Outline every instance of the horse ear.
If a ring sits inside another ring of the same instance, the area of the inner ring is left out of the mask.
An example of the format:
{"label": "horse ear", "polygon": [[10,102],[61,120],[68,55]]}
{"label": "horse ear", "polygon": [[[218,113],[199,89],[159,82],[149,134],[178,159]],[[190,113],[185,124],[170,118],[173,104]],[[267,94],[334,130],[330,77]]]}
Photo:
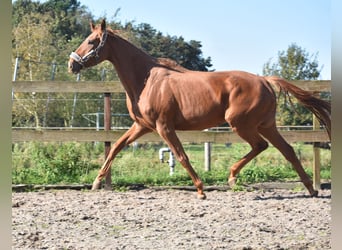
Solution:
{"label": "horse ear", "polygon": [[101,29],[103,32],[106,28],[106,22],[104,18],[101,23]]}
{"label": "horse ear", "polygon": [[95,24],[94,26],[93,22],[90,22],[90,28],[92,33],[95,29]]}

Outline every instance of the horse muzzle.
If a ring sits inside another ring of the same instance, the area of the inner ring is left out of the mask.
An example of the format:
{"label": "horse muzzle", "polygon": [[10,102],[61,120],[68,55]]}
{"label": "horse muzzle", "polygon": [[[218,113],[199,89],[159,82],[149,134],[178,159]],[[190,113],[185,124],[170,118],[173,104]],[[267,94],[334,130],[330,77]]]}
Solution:
{"label": "horse muzzle", "polygon": [[83,67],[82,65],[77,62],[73,59],[71,58],[68,63],[68,69],[69,73],[78,74],[81,70]]}

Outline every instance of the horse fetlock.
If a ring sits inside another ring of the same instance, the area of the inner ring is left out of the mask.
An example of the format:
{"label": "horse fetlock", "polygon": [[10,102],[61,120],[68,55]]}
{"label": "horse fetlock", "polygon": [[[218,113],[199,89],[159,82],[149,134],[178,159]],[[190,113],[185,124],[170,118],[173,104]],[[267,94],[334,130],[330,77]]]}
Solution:
{"label": "horse fetlock", "polygon": [[198,191],[199,192],[203,192],[203,186],[204,186],[202,181],[199,180],[199,181],[194,182],[195,185]]}

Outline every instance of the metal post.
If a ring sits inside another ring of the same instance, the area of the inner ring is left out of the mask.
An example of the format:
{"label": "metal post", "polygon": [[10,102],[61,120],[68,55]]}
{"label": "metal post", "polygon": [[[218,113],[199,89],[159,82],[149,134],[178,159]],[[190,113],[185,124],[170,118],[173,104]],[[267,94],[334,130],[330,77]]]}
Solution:
{"label": "metal post", "polygon": [[100,117],[101,113],[100,112],[96,112],[98,113],[95,113],[96,119],[96,131],[99,131],[100,129]]}
{"label": "metal post", "polygon": [[[11,80],[16,81],[17,73],[17,71],[19,67],[19,57],[17,57],[15,61],[15,66],[14,68],[13,79]],[[12,89],[12,101],[14,97],[14,93]]]}
{"label": "metal post", "polygon": [[19,57],[17,57],[15,61],[15,64],[13,76],[13,81],[16,81],[17,73],[17,71],[19,67]]}
{"label": "metal post", "polygon": [[[204,145],[204,161],[205,171],[210,171],[211,169],[211,143],[209,142],[205,142]],[[210,131],[207,129],[205,129],[205,131]]]}
{"label": "metal post", "polygon": [[174,156],[172,151],[170,150],[168,163],[170,168],[170,173],[169,173],[171,177],[174,173],[175,171],[175,161]]}
{"label": "metal post", "polygon": [[[47,117],[49,106],[50,98],[51,100],[50,92],[48,92],[48,95],[46,103],[46,107],[44,117],[43,123],[43,127],[46,127]],[[51,81],[54,81],[55,77],[56,65],[56,63],[53,63],[52,66],[51,77]]]}
{"label": "metal post", "polygon": [[[72,113],[70,125],[71,129],[73,126],[74,118],[76,105],[77,99],[77,94],[75,91],[74,95],[73,104]],[[76,81],[79,82],[80,80],[80,73],[78,73],[76,77]]]}
{"label": "metal post", "polygon": [[165,152],[169,152],[169,158],[168,162],[170,169],[170,176],[172,176],[174,174],[175,162],[174,156],[171,150],[169,149],[171,148],[163,147],[165,148],[160,148],[159,153],[159,159],[161,163],[164,163],[164,154]]}
{"label": "metal post", "polygon": [[204,158],[205,171],[210,171],[211,169],[211,143],[209,142],[205,142],[204,145]]}

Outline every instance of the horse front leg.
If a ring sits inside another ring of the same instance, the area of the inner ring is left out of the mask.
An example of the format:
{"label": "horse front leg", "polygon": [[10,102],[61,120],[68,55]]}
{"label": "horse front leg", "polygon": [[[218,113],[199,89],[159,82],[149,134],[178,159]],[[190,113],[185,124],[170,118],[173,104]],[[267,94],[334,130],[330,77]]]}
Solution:
{"label": "horse front leg", "polygon": [[178,161],[179,161],[186,170],[190,176],[194,184],[197,189],[197,197],[200,199],[206,199],[206,196],[203,191],[203,184],[201,180],[191,165],[187,155],[186,154],[182,145],[174,129],[171,129],[167,127],[163,126],[157,126],[157,130],[159,135],[163,138],[168,145]]}
{"label": "horse front leg", "polygon": [[[144,127],[143,127],[136,123],[133,123],[133,124],[129,130],[121,136],[118,140],[111,148],[103,165],[99,171],[99,172],[92,185],[92,190],[99,189],[101,185],[101,182],[104,177],[106,177],[106,184],[109,177],[110,178],[109,174],[112,163],[116,156],[123,148],[131,143],[140,137],[148,132],[150,132],[150,130]],[[111,187],[106,186],[105,189],[111,189]]]}

